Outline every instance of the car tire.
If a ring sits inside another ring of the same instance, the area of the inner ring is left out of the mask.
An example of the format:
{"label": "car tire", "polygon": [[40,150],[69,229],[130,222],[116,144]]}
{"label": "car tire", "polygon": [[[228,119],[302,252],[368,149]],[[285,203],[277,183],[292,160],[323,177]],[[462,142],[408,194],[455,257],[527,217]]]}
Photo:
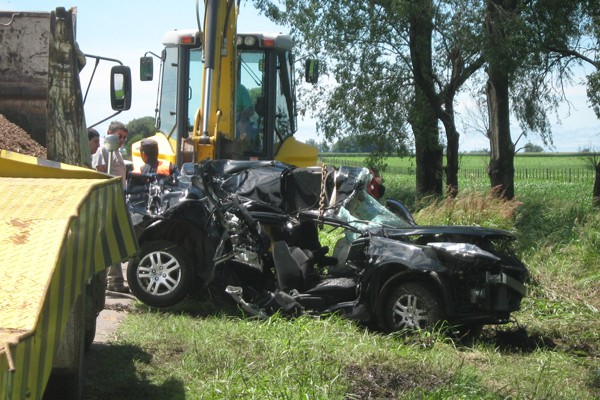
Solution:
{"label": "car tire", "polygon": [[175,243],[167,241],[154,241],[142,244],[140,256],[130,262],[127,269],[127,277],[130,290],[142,302],[153,307],[166,307],[174,305],[183,299],[189,292],[193,284],[194,278],[191,259],[185,249]]}
{"label": "car tire", "polygon": [[439,299],[433,292],[430,287],[419,282],[407,282],[399,285],[393,290],[384,303],[383,324],[388,332],[393,332],[401,330],[412,330],[429,329],[434,327],[445,319],[443,307]]}

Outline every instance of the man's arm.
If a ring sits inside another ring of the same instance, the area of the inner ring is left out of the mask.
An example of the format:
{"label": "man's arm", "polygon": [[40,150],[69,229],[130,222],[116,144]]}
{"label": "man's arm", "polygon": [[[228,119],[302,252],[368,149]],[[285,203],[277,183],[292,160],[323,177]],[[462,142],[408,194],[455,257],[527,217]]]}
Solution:
{"label": "man's arm", "polygon": [[92,161],[92,167],[97,170],[97,171],[106,173],[107,171],[107,156],[106,158],[103,151],[107,151],[102,147],[100,147],[93,156]]}

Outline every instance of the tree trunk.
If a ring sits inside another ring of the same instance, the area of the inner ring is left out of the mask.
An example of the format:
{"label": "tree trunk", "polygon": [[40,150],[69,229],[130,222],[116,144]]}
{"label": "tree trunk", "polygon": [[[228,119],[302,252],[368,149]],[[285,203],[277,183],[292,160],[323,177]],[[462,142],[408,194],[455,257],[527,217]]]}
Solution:
{"label": "tree trunk", "polygon": [[445,116],[442,120],[445,129],[447,141],[446,154],[446,165],[445,169],[446,181],[446,194],[451,197],[455,197],[458,193],[458,180],[459,160],[458,156],[459,150],[459,134],[454,121],[453,96],[445,101],[445,107],[446,111]]}
{"label": "tree trunk", "polygon": [[48,159],[68,164],[91,167],[91,159],[86,129],[82,95],[79,78],[80,62],[86,60],[78,56],[78,50],[75,44],[73,17],[71,11],[67,11],[63,8],[58,8],[52,14],[50,27],[51,31],[51,37],[49,49],[48,86],[47,121],[47,152]]}
{"label": "tree trunk", "polygon": [[418,197],[442,194],[442,180],[443,172],[442,168],[443,156],[442,148],[439,142],[439,135],[436,110],[429,99],[425,90],[432,92],[434,88],[422,88],[425,83],[432,85],[432,58],[433,6],[431,0],[415,2],[410,9],[409,43],[413,73],[421,79],[414,78],[415,97],[409,118],[415,139],[416,159],[416,193]]}
{"label": "tree trunk", "polygon": [[511,140],[510,129],[508,82],[506,74],[493,72],[490,66],[488,73],[487,93],[490,122],[489,129],[491,155],[488,170],[491,186],[498,195],[511,200],[514,196],[514,145]]}
{"label": "tree trunk", "polygon": [[416,87],[416,94],[410,120],[415,139],[416,161],[416,193],[417,197],[424,197],[430,195],[442,195],[442,180],[443,172],[442,168],[443,158],[443,149],[439,142],[439,137],[436,114],[432,109],[427,99],[421,91]]}
{"label": "tree trunk", "polygon": [[501,12],[505,12],[515,6],[509,1],[507,6],[503,0],[488,0],[488,4],[485,21],[488,35],[487,59],[488,63],[488,78],[486,91],[487,95],[489,119],[489,132],[491,156],[488,170],[491,186],[498,195],[511,200],[514,196],[514,145],[511,140],[510,127],[509,94],[509,71],[507,66],[510,65],[510,55],[504,42],[505,36]]}

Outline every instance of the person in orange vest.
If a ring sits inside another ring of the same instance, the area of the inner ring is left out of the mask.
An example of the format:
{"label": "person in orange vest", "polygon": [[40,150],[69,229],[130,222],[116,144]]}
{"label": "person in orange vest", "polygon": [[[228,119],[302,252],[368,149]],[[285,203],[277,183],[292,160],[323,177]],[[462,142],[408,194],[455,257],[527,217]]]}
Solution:
{"label": "person in orange vest", "polygon": [[150,174],[153,173],[170,176],[176,173],[176,169],[174,165],[168,161],[163,161],[158,159],[159,150],[158,147],[158,143],[152,139],[143,139],[140,146],[141,159],[146,163],[144,165],[133,170],[134,173]]}

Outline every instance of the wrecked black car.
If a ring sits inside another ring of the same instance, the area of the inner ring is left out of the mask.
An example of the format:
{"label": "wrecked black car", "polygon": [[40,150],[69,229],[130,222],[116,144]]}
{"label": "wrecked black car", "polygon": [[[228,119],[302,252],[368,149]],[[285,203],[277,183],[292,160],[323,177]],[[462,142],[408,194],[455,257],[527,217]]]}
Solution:
{"label": "wrecked black car", "polygon": [[[393,213],[368,194],[365,187],[371,176],[366,168],[328,167],[297,168],[276,162],[223,160],[184,165],[176,181],[154,176],[132,176],[128,190],[127,202],[139,239],[141,253],[128,264],[127,276],[131,291],[141,301],[151,306],[162,307],[173,305],[193,291],[210,291],[217,294],[227,293],[250,315],[266,317],[276,312],[292,315],[304,313],[320,314],[338,312],[352,319],[390,331],[430,327],[447,320],[452,326],[473,328],[509,322],[511,312],[518,310],[525,293],[526,267],[511,252],[512,234],[502,230],[468,226],[418,226],[406,211]],[[320,243],[321,228],[337,239],[332,250]]]}

